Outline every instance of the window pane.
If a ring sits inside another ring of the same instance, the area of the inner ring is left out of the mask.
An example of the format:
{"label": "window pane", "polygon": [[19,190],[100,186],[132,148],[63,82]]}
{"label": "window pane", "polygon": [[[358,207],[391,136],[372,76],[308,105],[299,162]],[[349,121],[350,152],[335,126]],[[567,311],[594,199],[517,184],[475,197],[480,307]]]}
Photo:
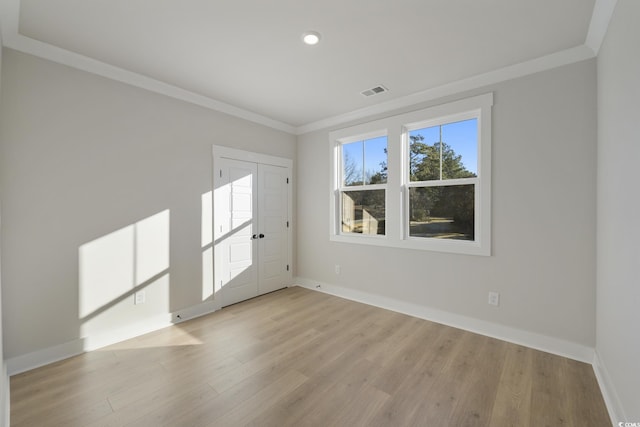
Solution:
{"label": "window pane", "polygon": [[366,190],[364,191],[349,191],[342,192],[342,212],[341,216],[342,232],[367,234],[372,235],[385,235],[385,190]]}
{"label": "window pane", "polygon": [[440,156],[439,152],[440,130],[439,126],[421,129],[409,132],[410,181],[417,181],[440,180]]}
{"label": "window pane", "polygon": [[342,168],[343,186],[363,185],[363,141],[354,142],[346,144],[342,144]]}
{"label": "window pane", "polygon": [[472,177],[477,177],[477,119],[473,119],[442,125],[443,156],[443,179],[450,179]]}
{"label": "window pane", "polygon": [[415,130],[409,132],[410,174],[410,181],[423,181],[477,177],[477,118],[467,120]]}
{"label": "window pane", "polygon": [[366,140],[364,141],[365,159],[365,184],[379,184],[387,182],[387,136]]}
{"label": "window pane", "polygon": [[446,186],[411,188],[409,194],[409,235],[413,237],[421,237],[463,240],[474,240],[474,184],[457,186]]}

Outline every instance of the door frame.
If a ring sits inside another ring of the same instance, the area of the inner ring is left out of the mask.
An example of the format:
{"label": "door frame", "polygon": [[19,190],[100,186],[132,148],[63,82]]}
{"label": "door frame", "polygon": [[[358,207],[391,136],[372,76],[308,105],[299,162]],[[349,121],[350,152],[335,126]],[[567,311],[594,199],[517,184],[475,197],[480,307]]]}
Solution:
{"label": "door frame", "polygon": [[287,231],[287,263],[289,267],[287,274],[287,286],[291,285],[293,277],[293,183],[292,175],[293,173],[293,160],[291,159],[242,150],[225,146],[213,145],[212,149],[213,161],[211,209],[211,226],[212,234],[211,238],[213,250],[213,295],[214,309],[217,310],[221,309],[222,299],[219,294],[221,287],[221,279],[219,275],[222,270],[218,254],[216,250],[215,231],[215,219],[216,213],[215,200],[216,198],[214,193],[219,176],[217,171],[222,159],[229,159],[270,165],[287,168],[288,172],[288,177],[287,196],[288,200],[287,207],[287,213],[289,224]]}

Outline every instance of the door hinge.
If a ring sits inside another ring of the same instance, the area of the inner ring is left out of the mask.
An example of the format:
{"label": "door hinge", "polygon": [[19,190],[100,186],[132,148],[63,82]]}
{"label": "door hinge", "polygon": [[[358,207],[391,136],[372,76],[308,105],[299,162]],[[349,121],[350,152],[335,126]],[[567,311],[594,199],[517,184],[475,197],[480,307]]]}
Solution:
{"label": "door hinge", "polygon": [[289,184],[289,179],[287,176],[286,181],[286,183]]}
{"label": "door hinge", "polygon": [[286,227],[289,228],[289,221],[286,221]]}
{"label": "door hinge", "polygon": [[287,271],[289,271],[289,265],[287,265],[286,268]]}
{"label": "door hinge", "polygon": [[222,169],[220,169],[220,173],[219,174],[221,179],[222,175]]}

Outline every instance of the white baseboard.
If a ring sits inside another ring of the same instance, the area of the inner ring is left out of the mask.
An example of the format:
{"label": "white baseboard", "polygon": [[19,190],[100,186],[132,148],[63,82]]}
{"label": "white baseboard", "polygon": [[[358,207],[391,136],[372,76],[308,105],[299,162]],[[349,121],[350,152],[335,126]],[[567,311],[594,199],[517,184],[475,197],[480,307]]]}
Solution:
{"label": "white baseboard", "polygon": [[593,366],[595,374],[597,380],[610,417],[612,421],[613,426],[618,427],[619,423],[630,421],[627,417],[613,383],[604,365],[602,364],[596,348],[594,353]]}
{"label": "white baseboard", "polygon": [[[369,293],[304,278],[296,277],[294,286],[298,286],[424,319],[536,349],[587,363],[592,365],[610,416],[613,421],[627,419],[612,382],[596,351],[589,347],[559,339],[435,309]],[[194,306],[148,319],[123,329],[118,329],[89,337],[81,338],[65,343],[12,358],[7,360],[0,375],[6,375],[3,406],[4,412],[0,418],[0,426],[9,426],[9,376],[23,372],[128,339],[178,323],[202,316],[216,311],[216,305],[212,300]]]}
{"label": "white baseboard", "polygon": [[176,324],[212,313],[219,309],[213,300],[211,300],[174,312],[172,319],[172,323]]}
{"label": "white baseboard", "polygon": [[6,361],[8,376],[14,375],[90,351],[94,350],[129,339],[198,317],[214,312],[216,308],[212,300],[194,306],[179,310],[173,313],[167,313],[151,317],[129,325],[125,328],[121,328],[110,330],[47,348],[11,358]]}
{"label": "white baseboard", "polygon": [[39,350],[26,354],[7,359],[7,367],[9,376],[17,374],[68,358],[80,354],[84,352],[84,339],[77,339],[65,343]]}
{"label": "white baseboard", "polygon": [[417,317],[513,343],[591,364],[592,366],[613,426],[618,427],[619,423],[628,421],[622,405],[610,376],[599,358],[597,351],[593,348],[564,340],[489,322],[430,308],[423,306],[348,288],[299,277],[295,281],[299,286],[351,300]]}
{"label": "white baseboard", "polygon": [[423,306],[415,304],[344,287],[320,282],[297,276],[295,283],[302,287],[326,293],[347,299],[390,310],[465,330],[517,344],[591,364],[594,359],[594,349],[590,347],[557,338],[522,330],[515,328]]}

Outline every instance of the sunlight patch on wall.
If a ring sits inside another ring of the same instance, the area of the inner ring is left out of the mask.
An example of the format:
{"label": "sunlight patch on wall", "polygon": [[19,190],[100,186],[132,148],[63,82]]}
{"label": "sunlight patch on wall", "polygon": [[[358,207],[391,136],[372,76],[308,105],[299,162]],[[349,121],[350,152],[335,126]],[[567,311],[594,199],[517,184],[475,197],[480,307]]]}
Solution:
{"label": "sunlight patch on wall", "polygon": [[214,279],[213,274],[213,248],[210,246],[202,252],[202,301],[208,300],[213,296],[214,292],[214,288],[213,283]]}
{"label": "sunlight patch on wall", "polygon": [[79,253],[80,289],[80,307],[79,314],[82,319],[134,288],[135,277],[134,273],[135,269],[135,227],[130,225],[86,244],[80,247]]}
{"label": "sunlight patch on wall", "polygon": [[213,239],[213,231],[212,192],[210,191],[201,195],[201,238],[202,260],[202,301],[208,300],[214,295],[213,258],[213,249],[212,245]]}
{"label": "sunlight patch on wall", "polygon": [[79,248],[79,318],[81,322],[81,336],[85,337],[109,330],[131,327],[137,322],[143,322],[148,318],[169,312],[169,262],[170,214],[168,209],[134,223],[85,244]]}
{"label": "sunlight patch on wall", "polygon": [[135,282],[136,286],[141,284],[163,271],[169,269],[169,211],[166,210],[148,218],[135,224],[134,228],[135,232],[135,240],[134,244],[136,252],[135,265]]}
{"label": "sunlight patch on wall", "polygon": [[203,248],[209,245],[211,245],[213,237],[212,226],[212,192],[210,191],[201,195],[201,213],[202,211],[201,220],[201,245]]}

